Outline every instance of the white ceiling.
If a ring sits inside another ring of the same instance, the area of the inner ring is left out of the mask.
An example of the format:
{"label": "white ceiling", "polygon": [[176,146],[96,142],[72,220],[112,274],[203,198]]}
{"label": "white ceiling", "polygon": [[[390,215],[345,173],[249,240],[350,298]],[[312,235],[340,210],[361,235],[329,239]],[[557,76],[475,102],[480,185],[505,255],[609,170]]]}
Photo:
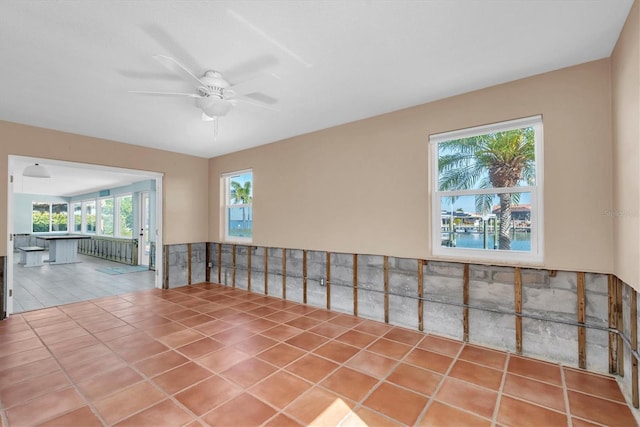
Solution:
{"label": "white ceiling", "polygon": [[[10,172],[14,179],[13,184],[13,193],[20,193],[57,196],[64,196],[68,197],[95,192],[105,189],[111,189],[147,180],[156,178],[157,176],[142,172],[68,162],[17,156],[11,156]],[[24,177],[22,173],[26,167],[34,164],[35,162],[46,168],[51,178],[42,178]]]}
{"label": "white ceiling", "polygon": [[[634,0],[441,0],[249,1],[57,0],[0,0],[0,119],[205,157],[219,155],[548,71],[609,56]],[[275,74],[281,80],[276,84],[258,80],[262,93],[278,100],[276,112],[241,104],[220,120],[217,141],[212,122],[203,122],[191,98],[158,97],[130,94],[130,90],[193,92],[195,88],[151,57],[158,54],[175,57],[199,76],[209,69],[219,70],[234,84],[259,76]]]}

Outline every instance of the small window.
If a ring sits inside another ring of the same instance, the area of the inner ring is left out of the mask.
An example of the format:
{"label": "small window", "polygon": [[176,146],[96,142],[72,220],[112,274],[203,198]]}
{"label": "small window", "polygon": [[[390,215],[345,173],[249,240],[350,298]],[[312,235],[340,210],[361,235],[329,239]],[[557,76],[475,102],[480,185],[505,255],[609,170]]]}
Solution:
{"label": "small window", "polygon": [[128,195],[122,196],[117,197],[117,205],[119,222],[118,223],[118,237],[124,237],[131,238],[133,234],[133,206],[132,195]]}
{"label": "small window", "polygon": [[32,202],[32,232],[66,232],[68,228],[68,203]]}
{"label": "small window", "polygon": [[86,201],[82,202],[84,214],[85,233],[92,234],[96,234],[96,203],[95,199],[90,201]]}
{"label": "small window", "polygon": [[115,199],[111,198],[100,199],[99,224],[100,222],[99,234],[109,236],[114,236],[114,200]]}
{"label": "small window", "polygon": [[432,180],[433,208],[432,246],[434,254],[454,258],[497,260],[537,263],[542,262],[542,116],[528,118],[430,136],[433,176]]}
{"label": "small window", "polygon": [[73,231],[76,233],[81,233],[82,231],[82,210],[81,203],[74,203],[71,205],[71,209],[73,216]]}
{"label": "small window", "polygon": [[231,241],[251,241],[252,237],[252,210],[253,188],[252,170],[222,175],[222,183],[224,191],[224,240]]}

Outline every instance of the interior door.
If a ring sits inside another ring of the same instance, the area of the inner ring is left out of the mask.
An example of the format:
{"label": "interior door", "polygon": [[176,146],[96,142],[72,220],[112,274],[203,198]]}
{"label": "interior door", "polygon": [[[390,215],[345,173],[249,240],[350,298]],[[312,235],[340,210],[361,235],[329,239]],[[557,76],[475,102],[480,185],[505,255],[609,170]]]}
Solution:
{"label": "interior door", "polygon": [[150,246],[150,201],[149,192],[144,192],[140,194],[140,218],[139,249],[139,264],[149,266]]}

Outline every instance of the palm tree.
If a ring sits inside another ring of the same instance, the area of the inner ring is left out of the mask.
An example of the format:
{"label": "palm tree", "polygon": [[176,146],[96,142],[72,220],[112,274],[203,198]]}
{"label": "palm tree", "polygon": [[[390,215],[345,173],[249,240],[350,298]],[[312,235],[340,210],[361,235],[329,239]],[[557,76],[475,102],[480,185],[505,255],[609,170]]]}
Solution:
{"label": "palm tree", "polygon": [[[439,189],[443,191],[494,188],[516,187],[520,181],[532,186],[535,179],[535,140],[533,128],[527,127],[454,140],[446,141],[439,144],[439,157],[438,161],[439,177]],[[500,208],[499,249],[509,250],[511,245],[511,202],[518,203],[519,193],[499,193]],[[478,212],[491,212],[493,195],[476,195],[476,208]]]}
{"label": "palm tree", "polygon": [[[251,192],[251,181],[246,181],[243,187],[239,182],[235,181],[230,181],[231,188],[230,197],[232,203],[241,204],[246,204],[250,203],[252,199]],[[247,229],[245,207],[242,207],[243,223],[243,228]]]}

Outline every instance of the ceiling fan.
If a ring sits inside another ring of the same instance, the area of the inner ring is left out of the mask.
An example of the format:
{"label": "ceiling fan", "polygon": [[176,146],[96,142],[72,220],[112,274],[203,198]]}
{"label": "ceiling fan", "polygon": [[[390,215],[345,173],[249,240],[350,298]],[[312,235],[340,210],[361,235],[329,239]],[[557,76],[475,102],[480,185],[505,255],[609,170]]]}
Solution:
{"label": "ceiling fan", "polygon": [[[195,84],[194,93],[188,93],[148,91],[128,91],[132,93],[146,95],[188,97],[195,99],[195,104],[202,112],[202,119],[206,121],[216,121],[216,135],[217,133],[217,119],[229,113],[238,103],[242,103],[273,111],[279,111],[269,105],[277,102],[277,100],[267,95],[259,94],[260,86],[269,83],[263,76],[233,85],[224,78],[221,72],[213,70],[205,71],[203,75],[199,77],[174,58],[162,55],[155,55],[152,57],[171,69],[178,68],[191,83]],[[274,74],[266,76],[273,80],[279,80]],[[252,95],[260,100],[251,99]]]}

